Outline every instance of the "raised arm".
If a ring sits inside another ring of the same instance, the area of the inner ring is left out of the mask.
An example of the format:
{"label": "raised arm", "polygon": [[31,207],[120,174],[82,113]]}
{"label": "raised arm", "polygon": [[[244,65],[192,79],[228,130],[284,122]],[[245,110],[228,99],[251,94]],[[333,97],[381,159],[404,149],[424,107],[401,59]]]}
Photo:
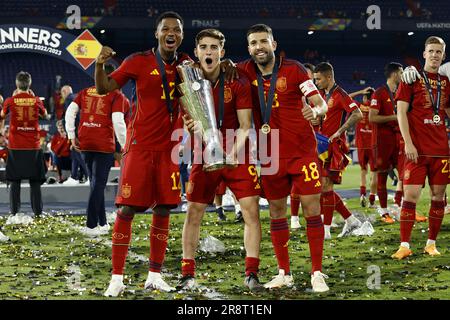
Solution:
{"label": "raised arm", "polygon": [[104,69],[104,64],[112,57],[116,54],[114,50],[109,47],[104,46],[96,60],[95,71],[95,81],[96,89],[99,94],[106,94],[120,88],[120,87],[115,80],[109,77],[106,73]]}

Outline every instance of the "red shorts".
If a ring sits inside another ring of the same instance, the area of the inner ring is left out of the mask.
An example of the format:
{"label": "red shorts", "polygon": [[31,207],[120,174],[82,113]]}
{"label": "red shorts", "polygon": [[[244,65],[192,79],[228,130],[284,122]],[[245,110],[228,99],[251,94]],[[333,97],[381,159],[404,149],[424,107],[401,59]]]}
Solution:
{"label": "red shorts", "polygon": [[358,161],[360,166],[362,170],[367,170],[367,165],[371,166],[370,167],[370,171],[375,171],[374,159],[373,154],[373,150],[371,149],[365,149],[359,148],[357,149],[358,157]]}
{"label": "red shorts", "polygon": [[213,202],[217,188],[222,182],[229,187],[238,200],[246,197],[259,196],[261,192],[261,188],[259,183],[258,174],[254,165],[242,164],[233,169],[224,169],[208,172],[203,171],[202,165],[194,164],[191,171],[188,188],[187,189],[187,200],[193,202],[208,204]]}
{"label": "red shorts", "polygon": [[428,177],[429,185],[444,185],[448,184],[449,180],[449,158],[437,157],[433,157],[419,156],[417,164],[413,162],[408,160],[405,161],[404,169],[403,182],[404,185],[424,185],[426,177]]}
{"label": "red shorts", "polygon": [[119,184],[119,188],[116,199],[116,205],[122,205],[146,208],[153,208],[160,205],[165,205],[171,208],[175,208],[181,201],[180,195],[181,191],[181,185],[179,167],[171,161],[171,152],[158,152],[141,150],[137,151],[132,150],[124,155],[122,162],[121,174]]}
{"label": "red shorts", "polygon": [[399,151],[399,144],[396,135],[389,135],[384,137],[378,137],[377,144],[374,148],[374,152],[375,170],[384,172],[389,170],[390,168],[397,167]]}
{"label": "red shorts", "polygon": [[321,167],[317,157],[313,158],[305,158],[279,159],[279,167],[277,173],[273,175],[262,175],[261,180],[264,197],[269,200],[276,200],[286,197],[291,193],[302,195],[311,195],[321,193],[322,186],[321,183]]}
{"label": "red shorts", "polygon": [[224,195],[226,192],[226,186],[227,186],[225,182],[223,180],[219,185],[216,190],[216,195]]}

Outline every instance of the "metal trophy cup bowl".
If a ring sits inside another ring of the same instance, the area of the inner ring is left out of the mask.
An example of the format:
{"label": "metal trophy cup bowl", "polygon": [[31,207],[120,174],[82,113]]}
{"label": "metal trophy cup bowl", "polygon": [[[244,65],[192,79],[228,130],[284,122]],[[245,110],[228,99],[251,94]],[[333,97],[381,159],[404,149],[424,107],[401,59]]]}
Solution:
{"label": "metal trophy cup bowl", "polygon": [[197,121],[205,147],[203,163],[203,171],[213,171],[226,167],[225,155],[221,143],[217,125],[212,87],[210,81],[205,79],[202,70],[195,67],[193,61],[185,61],[176,67],[183,83],[177,86],[183,95],[180,99],[181,105],[185,111],[195,121]]}

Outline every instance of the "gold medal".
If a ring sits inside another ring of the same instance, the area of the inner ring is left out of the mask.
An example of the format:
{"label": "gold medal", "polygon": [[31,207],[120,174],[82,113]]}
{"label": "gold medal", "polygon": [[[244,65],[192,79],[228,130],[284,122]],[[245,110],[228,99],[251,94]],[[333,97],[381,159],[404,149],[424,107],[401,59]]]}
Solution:
{"label": "gold medal", "polygon": [[261,128],[261,130],[263,134],[268,134],[271,130],[271,129],[270,125],[266,123],[267,124],[263,124]]}
{"label": "gold medal", "polygon": [[440,116],[438,115],[434,115],[433,117],[433,121],[435,124],[439,124],[441,120]]}

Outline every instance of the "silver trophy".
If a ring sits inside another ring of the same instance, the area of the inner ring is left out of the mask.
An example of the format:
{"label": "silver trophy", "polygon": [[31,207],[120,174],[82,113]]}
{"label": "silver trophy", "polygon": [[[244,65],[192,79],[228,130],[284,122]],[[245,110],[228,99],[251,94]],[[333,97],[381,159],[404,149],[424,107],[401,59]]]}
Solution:
{"label": "silver trophy", "polygon": [[195,121],[197,121],[198,129],[200,130],[205,149],[203,153],[203,171],[213,171],[226,167],[225,153],[223,150],[217,125],[212,87],[210,81],[205,79],[202,70],[194,66],[193,61],[185,61],[176,67],[181,78],[182,82],[178,87],[183,96],[180,99],[181,105],[187,114]]}

